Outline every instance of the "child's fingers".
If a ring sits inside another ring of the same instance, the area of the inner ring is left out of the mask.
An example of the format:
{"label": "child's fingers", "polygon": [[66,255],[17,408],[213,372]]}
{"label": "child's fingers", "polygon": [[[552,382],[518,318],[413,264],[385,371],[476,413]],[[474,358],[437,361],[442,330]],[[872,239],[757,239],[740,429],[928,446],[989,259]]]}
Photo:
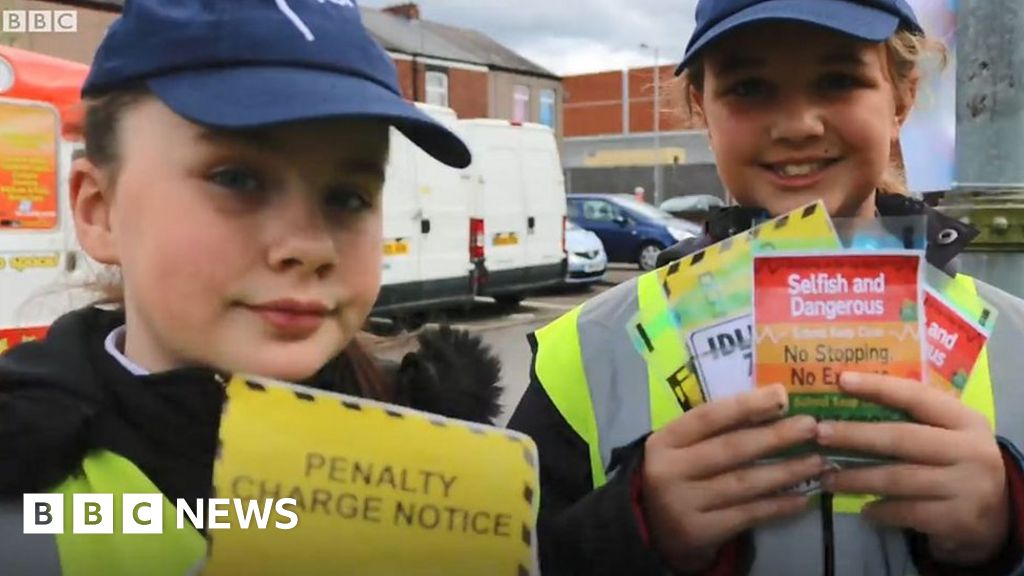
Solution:
{"label": "child's fingers", "polygon": [[917,381],[875,374],[844,372],[840,379],[840,387],[844,393],[872,402],[907,412],[916,421],[938,427],[954,430],[990,429],[988,422],[981,414],[969,408],[961,402],[959,398]]}
{"label": "child's fingers", "polygon": [[806,510],[808,502],[808,497],[803,495],[786,495],[759,499],[729,508],[707,513],[702,517],[701,527],[708,533],[708,539],[712,541],[723,542],[727,541],[742,533],[767,522],[792,516]]}
{"label": "child's fingers", "polygon": [[864,516],[872,522],[880,526],[902,529],[911,529],[924,534],[940,534],[948,529],[949,521],[949,502],[945,500],[883,500],[871,503],[863,511]]}
{"label": "child's fingers", "polygon": [[685,463],[686,477],[690,479],[705,479],[740,468],[757,460],[777,454],[788,448],[813,441],[817,433],[817,423],[812,416],[801,415],[758,427],[732,431],[703,441],[680,451],[677,456]]}
{"label": "child's fingers", "polygon": [[696,488],[704,497],[700,507],[702,511],[708,512],[748,502],[756,498],[772,495],[811,479],[819,477],[827,466],[826,460],[818,454],[806,457],[767,464],[755,465],[733,471],[699,483]]}
{"label": "child's fingers", "polygon": [[822,486],[825,490],[836,493],[871,494],[893,498],[933,499],[954,496],[959,485],[950,477],[949,469],[909,464],[893,465],[846,469],[826,474],[822,479]]}
{"label": "child's fingers", "polygon": [[771,386],[717,401],[704,404],[685,413],[653,435],[651,441],[654,445],[679,448],[689,446],[731,430],[756,423],[768,421],[783,416],[788,406],[788,397],[783,386]]}
{"label": "child's fingers", "polygon": [[846,450],[871,454],[915,463],[933,465],[952,465],[963,459],[965,453],[973,449],[973,445],[967,442],[974,438],[969,435],[966,439],[962,433],[914,423],[880,423],[840,422],[821,422],[817,427],[817,443],[821,446],[836,450]]}

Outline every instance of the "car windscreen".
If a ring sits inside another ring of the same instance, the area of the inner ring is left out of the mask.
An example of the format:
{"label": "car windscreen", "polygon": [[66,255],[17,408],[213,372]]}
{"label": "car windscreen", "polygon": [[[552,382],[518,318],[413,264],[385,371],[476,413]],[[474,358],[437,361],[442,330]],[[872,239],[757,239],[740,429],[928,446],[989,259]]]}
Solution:
{"label": "car windscreen", "polygon": [[672,215],[652,205],[630,199],[616,199],[616,202],[641,216],[645,218],[657,220],[674,219]]}

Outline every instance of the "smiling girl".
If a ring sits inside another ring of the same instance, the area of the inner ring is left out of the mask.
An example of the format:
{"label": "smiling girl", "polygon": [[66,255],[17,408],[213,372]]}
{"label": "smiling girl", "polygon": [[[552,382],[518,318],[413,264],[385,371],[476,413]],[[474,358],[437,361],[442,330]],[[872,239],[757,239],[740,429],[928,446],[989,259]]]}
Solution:
{"label": "smiling girl", "polygon": [[[913,423],[816,422],[811,416],[785,417],[789,400],[783,387],[772,387],[708,403],[677,401],[666,383],[650,377],[643,357],[635,351],[625,328],[641,310],[657,310],[664,297],[655,272],[611,290],[534,334],[533,379],[509,426],[533,435],[540,451],[543,496],[539,532],[545,574],[711,574],[800,575],[1017,574],[1021,571],[1024,482],[1017,445],[1024,441],[1020,379],[1024,366],[1017,346],[1024,336],[1024,302],[955,271],[951,263],[976,232],[904,195],[891,162],[895,143],[914,103],[921,65],[931,46],[905,0],[699,0],[696,11],[697,26],[678,71],[685,74],[686,98],[706,124],[719,175],[738,205],[709,222],[706,236],[667,250],[659,259],[664,265],[748,228],[754,220],[822,200],[832,216],[866,219],[882,216],[924,216],[928,221],[928,261],[947,271],[962,290],[978,293],[999,309],[999,323],[961,401],[924,384],[881,376],[844,373],[839,385],[845,394],[909,412]],[[892,464],[837,471],[818,455],[759,465],[758,460],[807,442],[889,458]],[[820,484],[830,496],[812,499],[785,489]],[[854,494],[872,494],[881,497],[868,505]]]}

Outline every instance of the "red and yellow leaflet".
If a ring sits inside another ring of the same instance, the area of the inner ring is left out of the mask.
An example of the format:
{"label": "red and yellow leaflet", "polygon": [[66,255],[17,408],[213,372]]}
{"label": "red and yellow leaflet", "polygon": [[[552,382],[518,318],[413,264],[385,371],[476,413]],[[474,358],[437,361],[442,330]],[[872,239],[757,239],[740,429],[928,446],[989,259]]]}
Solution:
{"label": "red and yellow leaflet", "polygon": [[979,326],[965,317],[935,291],[927,289],[924,296],[924,304],[926,323],[926,338],[928,346],[928,361],[927,382],[931,385],[961,393],[988,338],[987,333]]}
{"label": "red and yellow leaflet", "polygon": [[902,413],[849,397],[838,391],[838,378],[843,371],[877,372],[917,380],[922,380],[923,358],[920,305],[923,259],[920,253],[894,252],[840,252],[814,255],[758,255],[754,261],[754,310],[755,350],[754,381],[757,386],[784,383],[790,394],[791,414],[808,414],[831,420],[901,420],[907,417]]}

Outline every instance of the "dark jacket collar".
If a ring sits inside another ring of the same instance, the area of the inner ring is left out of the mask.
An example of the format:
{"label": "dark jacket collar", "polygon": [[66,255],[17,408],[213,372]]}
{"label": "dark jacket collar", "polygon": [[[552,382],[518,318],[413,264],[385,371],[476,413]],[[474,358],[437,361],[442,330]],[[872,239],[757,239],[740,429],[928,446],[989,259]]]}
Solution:
{"label": "dark jacket collar", "polygon": [[[925,216],[927,224],[927,242],[926,257],[929,263],[951,274],[955,274],[955,258],[978,236],[978,231],[969,225],[941,213],[917,199],[899,194],[879,193],[876,197],[876,209],[882,217]],[[757,223],[769,217],[765,209],[735,206],[719,209],[705,224],[705,236],[685,240],[662,252],[658,260],[659,267],[739,233],[746,231]]]}

